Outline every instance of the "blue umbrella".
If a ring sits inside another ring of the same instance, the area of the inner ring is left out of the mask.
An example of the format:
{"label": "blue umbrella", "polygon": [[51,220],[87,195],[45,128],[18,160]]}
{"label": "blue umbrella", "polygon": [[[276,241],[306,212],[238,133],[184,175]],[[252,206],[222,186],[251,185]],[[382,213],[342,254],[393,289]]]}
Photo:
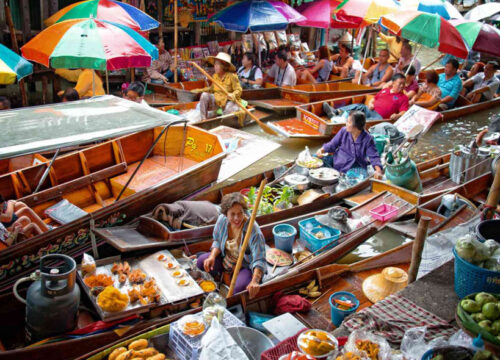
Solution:
{"label": "blue umbrella", "polygon": [[254,0],[245,0],[236,3],[224,9],[212,17],[209,21],[217,23],[229,31],[242,32],[244,33],[248,31],[256,32],[265,31],[284,30],[292,22],[297,22],[307,20],[292,8],[283,3],[274,1]]}
{"label": "blue umbrella", "polygon": [[0,83],[5,85],[14,83],[16,80],[20,80],[24,77],[31,74],[33,71],[33,65],[29,62],[16,53],[10,49],[1,44],[0,45]]}
{"label": "blue umbrella", "polygon": [[445,20],[456,19],[463,19],[463,17],[457,9],[450,3],[446,0],[401,0],[402,7],[432,14],[436,14],[442,16]]}

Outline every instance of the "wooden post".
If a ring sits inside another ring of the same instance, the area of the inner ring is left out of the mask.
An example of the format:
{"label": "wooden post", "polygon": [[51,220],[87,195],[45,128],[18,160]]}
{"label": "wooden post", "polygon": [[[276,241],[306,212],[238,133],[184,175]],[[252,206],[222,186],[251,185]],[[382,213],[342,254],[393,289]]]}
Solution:
{"label": "wooden post", "polygon": [[45,28],[44,21],[46,19],[50,16],[49,13],[49,3],[44,0],[40,0],[40,4],[41,26],[42,30]]}
{"label": "wooden post", "polygon": [[194,26],[194,30],[195,34],[194,39],[194,44],[191,45],[194,45],[201,44],[201,22],[196,22]]}
{"label": "wooden post", "polygon": [[[59,10],[59,5],[58,0],[49,0],[49,16],[53,15],[55,13]],[[43,1],[45,0],[41,0]]]}
{"label": "wooden post", "polygon": [[[8,25],[11,38],[12,46],[13,51],[19,54],[19,50],[17,41],[16,32],[13,22],[11,13],[9,5],[7,0],[4,0],[4,8],[7,25]],[[19,80],[19,86],[22,99],[22,105],[27,107],[28,103],[26,91],[24,84],[24,79]]]}
{"label": "wooden post", "polygon": [[485,206],[485,209],[483,213],[483,219],[487,220],[492,219],[496,210],[500,196],[500,160],[497,164],[494,180],[489,192]]}
{"label": "wooden post", "polygon": [[177,69],[178,65],[178,3],[177,5],[178,0],[174,0],[174,82],[178,82],[178,73]]}
{"label": "wooden post", "polygon": [[158,29],[159,39],[163,39],[163,0],[157,0],[158,19],[158,20],[160,24]]}
{"label": "wooden post", "polygon": [[20,0],[20,11],[22,18],[22,33],[23,43],[26,43],[31,32],[30,12],[29,11],[29,0]]}
{"label": "wooden post", "polygon": [[264,188],[268,180],[263,179],[260,185],[259,189],[252,213],[249,221],[244,240],[241,246],[238,259],[236,264],[234,270],[229,290],[226,298],[232,297],[234,291],[235,283],[243,262],[245,252],[247,248],[251,235],[253,227],[258,210]]}
{"label": "wooden post", "polygon": [[7,27],[5,16],[4,6],[4,2],[9,1],[7,0],[0,0],[0,31],[6,29]]}
{"label": "wooden post", "polygon": [[408,284],[409,284],[416,280],[421,260],[422,253],[429,225],[431,219],[428,217],[421,217],[418,226],[415,239],[413,245],[411,262],[409,270]]}

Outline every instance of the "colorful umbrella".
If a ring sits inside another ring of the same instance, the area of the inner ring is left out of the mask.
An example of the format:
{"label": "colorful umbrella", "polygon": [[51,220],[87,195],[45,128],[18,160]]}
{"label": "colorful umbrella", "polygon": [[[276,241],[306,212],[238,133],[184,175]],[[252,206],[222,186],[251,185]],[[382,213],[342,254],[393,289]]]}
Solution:
{"label": "colorful umbrella", "polygon": [[467,57],[468,51],[465,43],[457,29],[451,24],[439,15],[410,10],[406,10],[395,13],[386,15],[381,17],[381,24],[395,34],[407,39],[428,47],[433,48],[437,47],[439,51],[458,57],[463,58]]}
{"label": "colorful umbrella", "polygon": [[400,4],[395,0],[345,0],[336,8],[334,16],[336,20],[358,24],[359,27],[363,27],[378,22],[381,16],[398,11]]}
{"label": "colorful umbrella", "polygon": [[149,67],[152,61],[158,58],[158,49],[138,33],[126,26],[102,20],[90,18],[86,19],[69,20],[58,23],[44,30],[22,47],[21,51],[25,58],[53,68],[86,68],[100,70],[111,70],[135,67]]}
{"label": "colorful umbrella", "polygon": [[446,20],[455,19],[463,19],[463,17],[460,13],[452,4],[445,0],[401,0],[401,8],[407,9],[416,10],[433,14],[437,14],[441,16]]}
{"label": "colorful umbrella", "polygon": [[358,23],[342,22],[338,21],[332,18],[332,15],[340,2],[336,0],[320,0],[303,4],[297,8],[298,12],[305,16],[306,20],[304,21],[297,22],[297,25],[305,27],[324,28],[322,29],[335,28],[358,28]]}
{"label": "colorful umbrella", "polygon": [[472,21],[476,21],[488,18],[500,12],[500,2],[490,2],[490,3],[479,5],[474,8],[465,14],[464,19]]}
{"label": "colorful umbrella", "polygon": [[450,22],[460,33],[470,48],[475,51],[489,54],[495,56],[500,57],[500,30],[490,25],[478,22],[462,20],[451,20]]}
{"label": "colorful umbrella", "polygon": [[29,62],[10,49],[1,44],[0,45],[0,84],[5,85],[14,83],[16,80],[20,80],[24,77],[31,74],[33,71],[33,65]]}
{"label": "colorful umbrella", "polygon": [[281,30],[285,30],[289,23],[296,23],[307,19],[289,6],[279,1],[245,0],[231,5],[227,7],[212,17],[209,21],[217,23],[229,31],[242,32],[252,31],[252,32]]}
{"label": "colorful umbrella", "polygon": [[113,0],[87,0],[72,4],[62,9],[44,21],[47,27],[66,20],[88,18],[92,17],[97,19],[109,21],[127,26],[137,31],[148,31],[158,27],[160,23],[140,10],[133,6],[125,3]]}

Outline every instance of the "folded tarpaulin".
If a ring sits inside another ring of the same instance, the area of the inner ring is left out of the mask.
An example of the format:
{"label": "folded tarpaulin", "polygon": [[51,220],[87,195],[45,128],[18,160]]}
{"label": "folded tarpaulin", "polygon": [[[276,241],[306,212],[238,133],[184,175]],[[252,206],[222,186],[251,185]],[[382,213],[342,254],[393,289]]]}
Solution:
{"label": "folded tarpaulin", "polygon": [[38,152],[53,150],[59,148],[78,145],[112,138],[168,124],[181,118],[177,116],[143,105],[113,96],[108,95],[85,100],[16,109],[12,110],[0,111],[0,159]]}

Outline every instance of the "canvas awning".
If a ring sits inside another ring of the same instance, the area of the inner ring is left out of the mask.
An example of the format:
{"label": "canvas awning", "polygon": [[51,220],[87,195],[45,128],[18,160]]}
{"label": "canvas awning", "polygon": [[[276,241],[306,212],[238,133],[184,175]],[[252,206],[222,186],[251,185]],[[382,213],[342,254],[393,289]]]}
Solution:
{"label": "canvas awning", "polygon": [[0,160],[21,155],[52,150],[59,148],[78,145],[111,138],[167,124],[180,119],[179,117],[156,109],[113,96],[109,95],[91,99],[4,111],[0,111]]}

